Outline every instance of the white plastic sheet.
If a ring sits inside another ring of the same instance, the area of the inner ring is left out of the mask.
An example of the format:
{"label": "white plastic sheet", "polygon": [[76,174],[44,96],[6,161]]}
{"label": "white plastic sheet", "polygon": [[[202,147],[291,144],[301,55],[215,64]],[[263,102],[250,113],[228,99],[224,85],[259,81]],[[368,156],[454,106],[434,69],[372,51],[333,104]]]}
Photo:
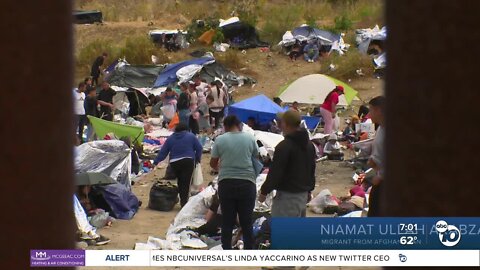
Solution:
{"label": "white plastic sheet", "polygon": [[256,140],[260,141],[264,146],[267,152],[270,157],[274,157],[273,156],[275,150],[275,148],[281,141],[285,138],[281,135],[269,132],[267,132],[255,130],[254,132],[254,136]]}
{"label": "white plastic sheet", "polygon": [[182,248],[182,242],[180,234],[181,231],[188,227],[192,227],[196,228],[206,223],[205,215],[211,203],[212,196],[214,195],[216,191],[212,186],[209,186],[197,195],[190,197],[190,198],[185,206],[180,210],[172,223],[167,231],[166,239],[170,244],[170,249],[178,250]]}
{"label": "white plastic sheet", "polygon": [[320,192],[320,193],[309,202],[308,205],[314,213],[322,214],[325,207],[330,206],[336,206],[339,204],[332,198],[332,194],[329,189],[325,189],[321,191]]}
{"label": "white plastic sheet", "polygon": [[186,82],[187,82],[204,67],[202,65],[194,64],[180,68],[176,73],[176,75],[179,80],[179,84]]}

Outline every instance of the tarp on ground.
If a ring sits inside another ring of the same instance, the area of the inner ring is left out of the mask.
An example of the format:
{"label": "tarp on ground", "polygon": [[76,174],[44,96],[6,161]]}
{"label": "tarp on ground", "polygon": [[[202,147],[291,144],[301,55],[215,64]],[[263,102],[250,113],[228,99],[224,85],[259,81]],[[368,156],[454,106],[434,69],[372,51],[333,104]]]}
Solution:
{"label": "tarp on ground", "polygon": [[79,24],[92,24],[96,22],[101,23],[103,19],[103,16],[101,11],[95,10],[84,11],[80,10],[77,10],[73,11],[73,19],[74,23]]}
{"label": "tarp on ground", "polygon": [[323,74],[311,74],[306,76],[305,76],[298,79],[289,85],[279,96],[284,102],[289,103],[297,102],[303,104],[313,104],[317,105],[323,103],[327,95],[338,85],[344,86],[345,94],[340,96],[338,106],[345,106],[349,105],[358,92],[347,84],[341,81]]}
{"label": "tarp on ground", "polygon": [[162,66],[144,65],[124,65],[115,69],[108,75],[107,81],[110,85],[115,86],[129,88],[152,88],[157,78],[164,68]]}
{"label": "tarp on ground", "polygon": [[126,187],[130,189],[131,155],[131,150],[123,141],[117,140],[100,140],[82,144],[75,148],[76,153],[75,158],[75,173],[81,173],[94,172],[103,173],[109,176]]}
{"label": "tarp on ground", "polygon": [[209,83],[215,80],[215,78],[220,78],[228,87],[235,86],[241,86],[245,84],[252,84],[256,83],[255,79],[246,76],[238,75],[234,72],[226,68],[221,63],[215,62],[204,66],[203,67],[199,74],[200,78],[205,79]]}
{"label": "tarp on ground", "polygon": [[[103,196],[103,198],[108,205],[108,211],[115,218],[128,220],[133,218],[139,208],[139,202],[138,198],[134,195],[132,191],[121,184],[113,184],[109,185],[96,186]],[[106,209],[102,207],[97,205],[97,206],[106,210]]]}
{"label": "tarp on ground", "polygon": [[118,138],[125,137],[129,137],[133,145],[134,144],[139,144],[143,142],[144,136],[144,128],[136,126],[121,124],[113,122],[90,116],[88,118],[93,127],[98,138],[103,138],[109,133],[113,133]]}
{"label": "tarp on ground", "polygon": [[254,117],[259,124],[269,123],[276,118],[277,113],[284,112],[284,109],[279,106],[267,97],[264,95],[259,95],[252,97],[233,104],[229,106],[228,115],[236,115],[242,122],[246,122],[249,117]]}
{"label": "tarp on ground", "polygon": [[182,68],[191,65],[204,65],[215,62],[215,59],[211,57],[201,57],[172,64],[168,64],[158,76],[155,81],[154,88],[166,86],[177,81],[177,71]]}
{"label": "tarp on ground", "polygon": [[260,40],[256,28],[246,23],[239,21],[229,23],[220,27],[224,37],[224,42],[229,43],[232,48],[244,49],[260,47],[268,47],[269,44]]}

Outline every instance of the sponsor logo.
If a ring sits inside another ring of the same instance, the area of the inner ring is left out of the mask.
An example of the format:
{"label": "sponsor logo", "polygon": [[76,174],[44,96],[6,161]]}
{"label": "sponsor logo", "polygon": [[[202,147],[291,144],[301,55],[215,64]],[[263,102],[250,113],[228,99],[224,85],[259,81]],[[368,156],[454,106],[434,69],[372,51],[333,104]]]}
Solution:
{"label": "sponsor logo", "polygon": [[36,251],[32,257],[31,255],[31,259],[37,261],[43,261],[50,260],[51,257],[47,255],[47,252],[43,251],[44,252],[40,251]]}
{"label": "sponsor logo", "polygon": [[68,267],[85,266],[85,250],[30,250],[30,265],[33,267],[38,267],[47,266],[51,267],[56,266]]}
{"label": "sponsor logo", "polygon": [[458,244],[461,238],[461,233],[459,229],[455,226],[453,225],[449,225],[446,221],[442,220],[441,220],[436,223],[435,227],[437,232],[438,232],[439,239],[442,244],[449,247],[452,247]]}

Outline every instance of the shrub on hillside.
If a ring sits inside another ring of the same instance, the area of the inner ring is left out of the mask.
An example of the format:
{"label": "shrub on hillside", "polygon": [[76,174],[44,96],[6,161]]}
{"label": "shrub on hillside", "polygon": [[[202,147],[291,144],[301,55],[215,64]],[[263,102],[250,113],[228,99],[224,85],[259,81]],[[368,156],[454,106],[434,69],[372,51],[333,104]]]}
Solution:
{"label": "shrub on hillside", "polygon": [[283,35],[286,31],[291,30],[299,25],[302,21],[303,7],[300,5],[293,5],[292,7],[286,8],[282,6],[272,6],[267,17],[265,18],[265,22],[260,33],[261,39],[266,41],[273,45],[278,43],[282,38]]}
{"label": "shrub on hillside", "polygon": [[245,65],[244,61],[242,61],[243,56],[241,52],[241,51],[235,49],[231,49],[226,52],[221,54],[216,54],[216,59],[218,62],[231,69],[239,69],[245,67]]}
{"label": "shrub on hillside", "polygon": [[[321,73],[327,74],[339,79],[344,80],[352,79],[359,76],[357,72],[360,68],[364,76],[373,76],[373,65],[371,57],[360,53],[358,50],[352,49],[340,57],[337,53],[332,53],[327,59],[322,62],[322,68]],[[330,68],[330,64],[332,64],[336,67],[332,70]]]}
{"label": "shrub on hillside", "polygon": [[111,58],[115,59],[118,54],[118,48],[112,45],[111,41],[104,39],[97,39],[89,43],[80,50],[76,56],[76,64],[77,72],[84,73],[86,76],[90,74],[90,66],[98,56],[105,52],[109,54]]}

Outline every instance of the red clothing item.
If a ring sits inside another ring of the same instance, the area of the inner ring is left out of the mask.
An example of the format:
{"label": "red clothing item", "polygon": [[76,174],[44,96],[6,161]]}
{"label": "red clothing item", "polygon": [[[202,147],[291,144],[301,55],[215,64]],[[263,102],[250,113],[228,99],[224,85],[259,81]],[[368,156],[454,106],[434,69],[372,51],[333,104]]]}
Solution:
{"label": "red clothing item", "polygon": [[339,101],[339,97],[338,93],[334,92],[330,94],[330,95],[324,102],[321,106],[321,108],[325,108],[324,109],[329,111],[333,113],[334,113],[335,107],[332,108],[332,102],[335,106],[337,105]]}

